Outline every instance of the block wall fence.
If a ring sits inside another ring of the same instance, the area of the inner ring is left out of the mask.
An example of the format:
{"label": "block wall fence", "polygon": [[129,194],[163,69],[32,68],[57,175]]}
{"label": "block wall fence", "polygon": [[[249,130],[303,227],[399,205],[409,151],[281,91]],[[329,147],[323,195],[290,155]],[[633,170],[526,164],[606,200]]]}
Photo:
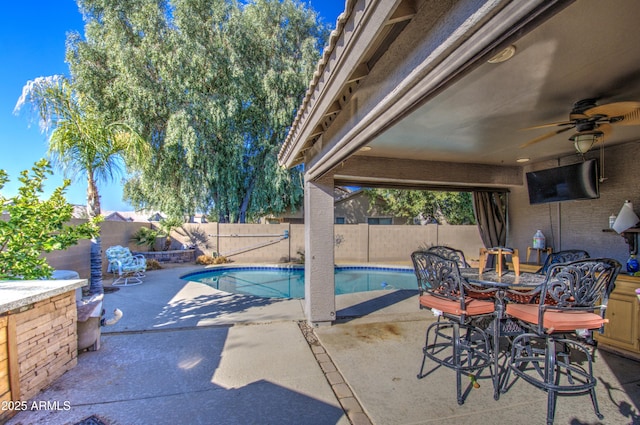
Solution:
{"label": "block wall fence", "polygon": [[[347,224],[334,226],[335,246],[335,262],[410,263],[410,254],[416,249],[433,245],[446,245],[462,249],[468,260],[477,260],[482,244],[477,227],[473,225],[389,225]],[[172,249],[180,249],[184,246],[196,246],[196,255],[218,253],[237,263],[277,263],[298,261],[304,251],[304,224],[262,224],[188,223],[172,233]],[[109,246],[118,245],[127,246],[133,251],[148,251],[147,247],[136,246],[130,237],[141,227],[152,227],[150,223],[128,222],[102,222],[101,242],[103,253]],[[89,278],[89,241],[83,241],[67,250],[48,253],[47,258],[50,265],[57,269],[68,269],[77,271],[81,278]],[[165,239],[159,237],[155,250],[161,250]],[[103,257],[103,272],[106,272],[106,261]]]}

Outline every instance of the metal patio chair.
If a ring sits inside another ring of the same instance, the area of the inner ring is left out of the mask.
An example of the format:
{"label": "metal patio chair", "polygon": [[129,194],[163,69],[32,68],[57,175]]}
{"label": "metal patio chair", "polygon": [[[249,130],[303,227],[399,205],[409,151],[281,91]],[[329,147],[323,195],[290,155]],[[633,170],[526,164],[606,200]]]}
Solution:
{"label": "metal patio chair", "polygon": [[550,266],[556,264],[562,263],[566,263],[583,259],[586,259],[590,257],[589,253],[585,250],[573,249],[553,252],[546,257],[545,261],[540,269],[535,273],[546,274]]}
{"label": "metal patio chair", "polygon": [[[435,314],[445,319],[433,323],[427,328],[422,362],[418,378],[424,378],[441,365],[456,371],[456,392],[458,405],[463,405],[468,390],[462,393],[462,375],[471,377],[472,386],[478,374],[488,367],[493,378],[492,357],[490,337],[482,328],[474,325],[474,320],[491,316],[494,312],[494,302],[470,297],[466,293],[471,289],[468,281],[461,276],[457,262],[427,251],[416,251],[411,255],[419,287],[419,300],[421,308],[431,309]],[[427,359],[434,361],[438,366],[425,373]]]}
{"label": "metal patio chair", "polygon": [[462,250],[457,249],[442,245],[429,247],[426,251],[429,252],[434,253],[440,256],[454,261],[457,263],[459,268],[469,268],[471,267],[466,260],[464,254]]}
{"label": "metal patio chair", "polygon": [[108,269],[114,276],[113,286],[134,286],[142,283],[142,279],[145,275],[147,265],[145,257],[141,255],[133,255],[128,248],[120,246],[113,246],[106,249],[105,253],[108,263]]}
{"label": "metal patio chair", "polygon": [[[541,289],[538,304],[525,304],[509,303],[506,307],[506,314],[520,323],[528,331],[513,338],[508,368],[503,390],[507,388],[510,373],[547,392],[547,424],[552,424],[554,420],[557,395],[569,395],[590,394],[596,416],[602,420],[595,393],[596,380],[593,375],[591,350],[581,339],[586,337],[590,341],[590,330],[601,330],[607,321],[604,317],[608,299],[621,266],[615,259],[584,259],[568,263],[551,265]],[[550,297],[554,303],[546,302]]]}

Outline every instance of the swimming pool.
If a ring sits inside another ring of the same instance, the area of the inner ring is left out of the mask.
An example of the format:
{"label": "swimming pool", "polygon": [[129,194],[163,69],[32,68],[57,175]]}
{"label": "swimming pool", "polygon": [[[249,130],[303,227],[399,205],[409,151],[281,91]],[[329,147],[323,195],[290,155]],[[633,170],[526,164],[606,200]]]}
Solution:
{"label": "swimming pool", "polygon": [[[217,268],[213,270],[209,269],[188,274],[180,277],[185,280],[200,282],[226,292],[273,298],[304,298],[304,266],[239,266]],[[353,266],[335,266],[336,295],[343,294],[376,290],[407,289],[417,289],[417,281],[411,268],[395,267]]]}

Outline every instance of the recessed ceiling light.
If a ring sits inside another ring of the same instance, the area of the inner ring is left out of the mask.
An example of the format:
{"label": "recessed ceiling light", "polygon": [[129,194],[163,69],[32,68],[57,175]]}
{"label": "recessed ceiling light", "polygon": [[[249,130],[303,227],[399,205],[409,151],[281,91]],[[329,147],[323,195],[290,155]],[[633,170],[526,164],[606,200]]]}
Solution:
{"label": "recessed ceiling light", "polygon": [[513,57],[516,51],[516,47],[514,45],[510,45],[504,49],[488,60],[488,62],[494,64],[504,62],[508,60]]}
{"label": "recessed ceiling light", "polygon": [[531,159],[529,158],[517,158],[516,161],[518,163],[524,163],[529,161]]}
{"label": "recessed ceiling light", "polygon": [[364,146],[359,149],[360,152],[367,152],[371,150],[372,148],[369,146]]}

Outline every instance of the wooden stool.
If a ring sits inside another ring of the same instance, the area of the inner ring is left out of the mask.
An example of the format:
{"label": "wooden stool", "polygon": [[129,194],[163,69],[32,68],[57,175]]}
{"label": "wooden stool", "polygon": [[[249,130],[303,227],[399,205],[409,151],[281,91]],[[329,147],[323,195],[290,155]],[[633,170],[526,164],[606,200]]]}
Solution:
{"label": "wooden stool", "polygon": [[496,247],[492,248],[480,248],[479,269],[479,274],[482,274],[486,266],[487,255],[497,255],[497,263],[496,270],[499,276],[503,275],[502,274],[503,266],[503,255],[507,255],[511,256],[511,260],[513,264],[516,276],[519,276],[520,269],[519,258],[519,254],[517,249],[508,248],[502,247]]}
{"label": "wooden stool", "polygon": [[541,258],[541,252],[546,252],[547,255],[549,255],[553,252],[551,247],[543,248],[539,248],[527,247],[526,263],[527,262],[529,262],[529,259],[531,251],[534,250],[537,252],[537,257],[536,264],[540,266]]}

